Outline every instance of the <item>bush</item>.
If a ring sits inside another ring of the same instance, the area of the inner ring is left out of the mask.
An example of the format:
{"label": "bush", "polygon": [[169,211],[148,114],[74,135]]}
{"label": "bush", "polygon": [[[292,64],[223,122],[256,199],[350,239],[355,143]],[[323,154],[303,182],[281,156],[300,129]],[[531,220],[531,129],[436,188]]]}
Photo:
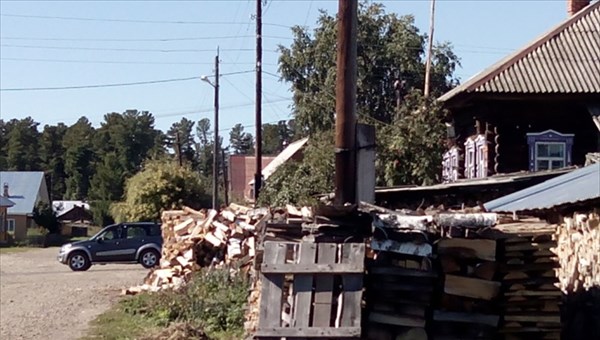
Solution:
{"label": "bush", "polygon": [[248,288],[248,281],[238,275],[232,277],[228,269],[214,269],[198,272],[188,286],[178,292],[169,291],[138,295],[122,301],[121,306],[125,312],[131,315],[139,315],[153,320],[159,326],[166,327],[175,322],[183,322],[202,329],[212,338],[216,334],[225,334],[229,337],[243,335],[244,311],[244,306],[247,300]]}

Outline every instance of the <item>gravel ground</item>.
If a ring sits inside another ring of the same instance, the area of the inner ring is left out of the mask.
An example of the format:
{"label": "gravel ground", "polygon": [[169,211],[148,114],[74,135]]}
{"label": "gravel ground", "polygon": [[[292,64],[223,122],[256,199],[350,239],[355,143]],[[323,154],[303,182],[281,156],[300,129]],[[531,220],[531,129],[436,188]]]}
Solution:
{"label": "gravel ground", "polygon": [[85,334],[89,321],[108,309],[117,299],[122,288],[140,284],[148,271],[140,265],[129,264],[115,265],[95,265],[85,272],[72,272],[67,266],[55,261],[59,248],[47,248],[9,254],[0,254],[0,339],[6,340],[19,339],[58,339],[63,340],[76,339]]}

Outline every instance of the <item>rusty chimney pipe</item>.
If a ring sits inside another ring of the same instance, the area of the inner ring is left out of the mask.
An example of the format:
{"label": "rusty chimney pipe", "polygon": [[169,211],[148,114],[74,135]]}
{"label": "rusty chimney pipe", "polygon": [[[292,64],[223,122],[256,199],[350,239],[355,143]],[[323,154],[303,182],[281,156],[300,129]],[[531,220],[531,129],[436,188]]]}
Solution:
{"label": "rusty chimney pipe", "polygon": [[571,16],[575,14],[581,10],[585,7],[589,5],[590,1],[591,0],[567,0],[567,11],[569,16]]}

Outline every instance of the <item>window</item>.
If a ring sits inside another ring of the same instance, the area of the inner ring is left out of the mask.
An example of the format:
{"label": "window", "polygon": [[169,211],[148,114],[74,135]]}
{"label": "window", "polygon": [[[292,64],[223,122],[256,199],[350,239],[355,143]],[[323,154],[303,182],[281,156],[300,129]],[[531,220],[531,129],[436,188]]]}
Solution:
{"label": "window", "polygon": [[442,167],[443,165],[443,180],[445,183],[449,182],[453,182],[458,180],[459,157],[459,152],[458,147],[454,146],[444,153]]}
{"label": "window", "polygon": [[137,238],[142,238],[146,236],[147,236],[146,232],[143,226],[128,226],[127,229],[127,237],[128,239]]}
{"label": "window", "polygon": [[475,142],[472,138],[468,138],[465,144],[465,156],[466,154],[465,163],[465,178],[469,179],[476,177],[476,173],[475,146]]}
{"label": "window", "polygon": [[529,148],[529,165],[530,171],[539,171],[556,169],[565,167],[571,165],[571,152],[574,134],[562,134],[553,130],[548,130],[540,133],[527,133]]}
{"label": "window", "polygon": [[565,167],[565,159],[566,151],[565,153],[566,143],[546,142],[536,142],[535,146],[536,150],[535,158],[536,162],[535,171],[556,169]]}
{"label": "window", "polygon": [[476,147],[477,151],[476,166],[476,178],[483,178],[487,177],[488,173],[488,144],[485,135],[478,135],[475,140]]}
{"label": "window", "polygon": [[7,232],[11,234],[14,234],[16,226],[16,223],[14,219],[8,219],[7,222]]}

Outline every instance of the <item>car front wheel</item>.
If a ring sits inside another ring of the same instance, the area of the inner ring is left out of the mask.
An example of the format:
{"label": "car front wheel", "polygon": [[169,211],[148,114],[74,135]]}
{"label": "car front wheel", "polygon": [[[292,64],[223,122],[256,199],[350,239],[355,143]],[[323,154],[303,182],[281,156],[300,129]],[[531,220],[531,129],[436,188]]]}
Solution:
{"label": "car front wheel", "polygon": [[91,265],[91,263],[87,255],[83,252],[78,251],[69,255],[68,260],[68,264],[71,270],[76,271],[85,271],[89,269]]}
{"label": "car front wheel", "polygon": [[152,249],[143,250],[140,254],[139,260],[143,267],[147,268],[151,268],[157,265],[160,258],[160,255],[156,250]]}

